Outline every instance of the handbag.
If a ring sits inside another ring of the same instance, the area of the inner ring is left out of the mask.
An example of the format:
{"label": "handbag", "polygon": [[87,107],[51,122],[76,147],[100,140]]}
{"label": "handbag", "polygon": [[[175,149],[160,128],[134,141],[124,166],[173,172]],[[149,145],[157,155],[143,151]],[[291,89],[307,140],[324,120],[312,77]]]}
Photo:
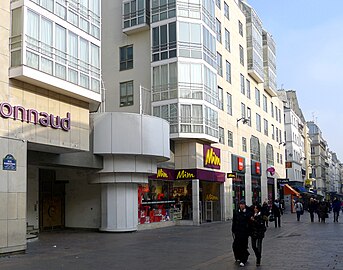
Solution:
{"label": "handbag", "polygon": [[269,217],[269,221],[271,222],[275,220],[275,218],[273,214],[272,213]]}

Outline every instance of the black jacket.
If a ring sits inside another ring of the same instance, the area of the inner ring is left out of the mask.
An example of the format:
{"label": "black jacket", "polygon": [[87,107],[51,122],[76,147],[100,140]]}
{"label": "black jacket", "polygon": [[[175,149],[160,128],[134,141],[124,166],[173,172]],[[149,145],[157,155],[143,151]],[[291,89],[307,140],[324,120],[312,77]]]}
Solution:
{"label": "black jacket", "polygon": [[249,223],[251,215],[251,212],[247,209],[246,208],[243,212],[239,209],[235,211],[233,215],[232,226],[232,233],[233,233],[238,237],[248,237],[250,234],[250,228]]}
{"label": "black jacket", "polygon": [[264,238],[266,229],[261,213],[257,213],[259,214],[254,215],[252,219],[250,220],[251,232],[251,237],[256,239],[260,239]]}

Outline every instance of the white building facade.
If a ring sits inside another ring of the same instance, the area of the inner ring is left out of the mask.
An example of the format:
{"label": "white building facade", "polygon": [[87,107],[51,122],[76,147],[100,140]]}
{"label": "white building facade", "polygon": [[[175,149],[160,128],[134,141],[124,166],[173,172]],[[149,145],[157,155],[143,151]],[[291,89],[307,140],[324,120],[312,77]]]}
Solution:
{"label": "white building facade", "polygon": [[143,226],[163,220],[173,219],[180,223],[197,225],[202,222],[229,219],[240,200],[245,199],[249,205],[256,201],[272,200],[278,196],[277,178],[285,178],[283,135],[283,104],[276,95],[275,44],[271,37],[262,27],[261,21],[254,10],[246,3],[239,1],[164,1],[126,1],[103,1],[103,7],[102,66],[104,83],[106,90],[106,111],[152,114],[168,121],[170,126],[170,161],[159,163],[157,174],[149,176],[149,183],[143,183],[138,187],[139,223]]}

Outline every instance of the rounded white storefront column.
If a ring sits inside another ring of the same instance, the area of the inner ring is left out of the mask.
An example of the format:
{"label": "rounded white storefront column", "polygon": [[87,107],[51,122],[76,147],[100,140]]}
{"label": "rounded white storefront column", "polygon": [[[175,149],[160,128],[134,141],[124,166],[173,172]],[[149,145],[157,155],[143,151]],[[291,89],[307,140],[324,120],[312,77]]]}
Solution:
{"label": "rounded white storefront column", "polygon": [[137,230],[138,222],[138,184],[147,184],[149,175],[156,173],[158,162],[165,161],[170,158],[169,135],[169,123],[163,119],[147,115],[134,114],[130,113],[107,112],[107,113],[92,114],[92,119],[94,127],[94,146],[93,153],[103,156],[103,169],[93,176],[90,182],[101,185],[101,226],[99,230],[109,232],[125,232]]}
{"label": "rounded white storefront column", "polygon": [[101,193],[101,226],[99,230],[109,232],[123,232],[136,231],[138,223],[138,199],[137,190],[138,184],[132,183],[110,183],[108,184],[102,184]]}

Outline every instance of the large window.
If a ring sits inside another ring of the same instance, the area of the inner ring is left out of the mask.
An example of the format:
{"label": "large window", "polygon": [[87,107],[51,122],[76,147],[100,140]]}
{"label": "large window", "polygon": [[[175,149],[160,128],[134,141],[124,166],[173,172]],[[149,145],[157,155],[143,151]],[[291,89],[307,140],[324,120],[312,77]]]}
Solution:
{"label": "large window", "polygon": [[[21,9],[12,10],[12,25],[13,23],[11,38],[11,67],[16,67],[21,65],[25,65],[56,77],[70,82],[95,92],[100,93],[100,47],[81,37],[66,28],[27,8],[26,25],[26,32],[23,33],[21,18]],[[52,7],[57,7],[46,1],[40,1],[41,5],[49,10]],[[26,35],[23,49],[20,42],[16,42],[22,39],[22,34]],[[26,51],[26,59],[21,59],[22,49]]]}
{"label": "large window", "polygon": [[[149,2],[151,2],[151,8],[152,22],[155,22],[172,18],[176,16],[176,1],[174,0],[154,0]],[[138,0],[133,0],[136,1]]]}
{"label": "large window", "polygon": [[224,3],[224,14],[225,18],[229,20],[230,18],[230,10],[228,5],[225,1]]}
{"label": "large window", "polygon": [[245,78],[243,74],[240,74],[240,84],[241,92],[244,96],[245,94]]}
{"label": "large window", "polygon": [[252,136],[250,140],[250,145],[251,159],[253,160],[260,161],[260,145],[258,137]]}
{"label": "large window", "polygon": [[232,115],[232,95],[229,93],[227,93],[227,113],[230,115]]}
{"label": "large window", "polygon": [[233,147],[233,132],[229,130],[228,131],[228,146]]}
{"label": "large window", "polygon": [[269,166],[273,166],[274,164],[274,154],[273,147],[272,145],[268,143],[266,147],[266,154],[267,164],[268,168]]}
{"label": "large window", "polygon": [[216,23],[216,35],[217,41],[221,43],[222,42],[221,31],[221,23],[217,18]]}
{"label": "large window", "polygon": [[251,99],[251,91],[250,82],[247,78],[246,81],[246,94],[249,99]]}
{"label": "large window", "polygon": [[263,110],[266,112],[268,112],[268,109],[267,98],[264,94],[263,97]]}
{"label": "large window", "polygon": [[226,81],[230,83],[231,83],[231,63],[227,61],[226,62]]}
{"label": "large window", "polygon": [[230,52],[231,48],[230,50],[230,33],[225,27],[225,46],[226,50]]}
{"label": "large window", "polygon": [[175,61],[174,63],[164,64],[166,65],[157,66],[153,67],[153,101],[172,99],[177,97],[177,64]]}
{"label": "large window", "polygon": [[170,133],[177,133],[178,131],[178,115],[177,104],[175,103],[171,104],[163,105],[161,106],[157,106],[153,107],[153,115],[159,117],[160,117],[168,121],[170,125]]}
{"label": "large window", "polygon": [[261,132],[261,117],[257,112],[256,114],[256,130],[260,132]]}
{"label": "large window", "polygon": [[192,23],[186,22],[179,22],[178,29],[178,47],[179,55],[180,57],[195,58],[200,59],[202,58],[201,43],[201,24]]}
{"label": "large window", "polygon": [[260,106],[260,92],[256,87],[255,89],[255,104],[258,106]]}
{"label": "large window", "polygon": [[176,24],[177,23],[174,22],[167,24],[156,27],[152,29],[152,40],[153,38],[152,45],[152,54],[153,52],[152,59],[154,61],[158,61],[176,57]]}
{"label": "large window", "polygon": [[132,106],[133,104],[133,81],[130,81],[126,82],[120,83],[120,107],[128,106]]}
{"label": "large window", "polygon": [[128,45],[130,46],[125,46],[120,48],[120,71],[125,70],[132,69],[133,67],[133,45]]}
{"label": "large window", "polygon": [[240,62],[244,67],[244,51],[242,46],[240,45],[239,46],[239,50]]}
{"label": "large window", "polygon": [[245,137],[242,137],[242,150],[243,152],[247,152],[247,141]]}
{"label": "large window", "polygon": [[123,27],[126,28],[146,23],[149,23],[149,16],[150,10],[149,12],[150,7],[145,7],[146,3],[150,3],[145,0],[132,0],[130,1],[124,2],[123,7]]}
{"label": "large window", "polygon": [[265,118],[264,121],[264,135],[268,136],[268,122]]}
{"label": "large window", "polygon": [[222,60],[222,56],[221,54],[217,52],[217,74],[222,77],[223,75],[223,71]]}
{"label": "large window", "polygon": [[225,144],[224,132],[224,128],[220,127],[219,128],[219,143],[224,144]]}

